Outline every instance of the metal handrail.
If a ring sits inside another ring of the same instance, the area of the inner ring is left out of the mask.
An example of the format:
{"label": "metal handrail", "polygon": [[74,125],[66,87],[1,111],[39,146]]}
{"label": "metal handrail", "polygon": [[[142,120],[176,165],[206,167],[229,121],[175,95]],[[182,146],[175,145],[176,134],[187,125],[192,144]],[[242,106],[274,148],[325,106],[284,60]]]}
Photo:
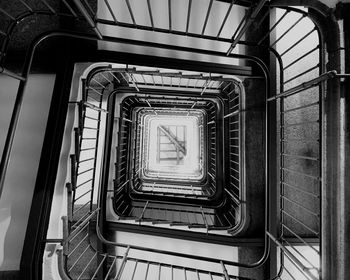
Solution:
{"label": "metal handrail", "polygon": [[[2,179],[0,186],[2,190],[3,185],[4,175],[6,172],[6,166],[5,168],[5,172],[3,172],[3,167],[2,165],[1,172],[1,181]],[[17,121],[15,120],[14,122],[11,119],[10,132],[11,130],[14,136],[14,132],[16,124]],[[21,102],[20,98],[19,98],[18,107],[16,104],[14,112],[19,112],[19,108],[21,107]],[[11,147],[11,143],[9,144],[10,145],[5,145],[6,149],[4,154],[7,153],[9,154],[10,152]],[[22,91],[22,95],[23,97],[23,89],[21,90],[20,88],[19,93]],[[11,142],[14,140],[12,135],[10,138],[12,137],[12,140],[9,141]],[[8,157],[6,161],[5,159],[5,162],[8,162]],[[22,87],[24,88],[25,87],[25,83]],[[126,42],[132,42],[130,41],[123,41]],[[18,97],[21,97],[21,95],[19,94]],[[15,116],[14,118],[16,119],[16,116],[14,115]],[[17,101],[16,99],[16,103],[17,105]],[[14,127],[14,129],[11,128]],[[7,140],[6,143],[8,142]],[[23,77],[22,75],[21,77]],[[1,195],[1,191],[0,193]],[[18,120],[18,117],[17,118]],[[3,164],[3,161],[2,162]],[[7,163],[6,164],[7,166]]]}
{"label": "metal handrail", "polygon": [[[265,262],[268,257],[269,253],[269,239],[267,235],[265,237],[265,243],[264,252],[260,260],[256,262],[251,264],[247,264],[236,262],[228,261],[224,261],[224,264],[236,266],[241,267],[252,268],[261,266]],[[149,250],[149,248],[138,246],[133,246],[132,248],[151,252],[165,254],[171,254],[171,255],[184,257],[213,262],[217,262],[217,259],[201,257],[185,254],[153,249]],[[130,245],[107,240],[103,235],[100,230],[100,225],[102,212],[101,211],[97,218],[96,228],[97,236],[104,244],[109,245],[120,246],[125,247]],[[266,186],[265,199],[266,206],[265,219],[265,223],[266,231],[268,231],[269,225],[269,186],[267,182]],[[268,72],[266,68],[262,62],[258,59],[247,56],[244,56],[246,59],[253,60],[262,70],[267,78],[268,76]],[[101,200],[102,198],[101,194],[103,191],[103,186],[99,190],[98,208],[102,206],[105,202]],[[266,80],[266,95],[268,92],[268,78]],[[268,183],[268,178],[266,175],[265,178]],[[267,157],[265,161],[268,161]],[[266,136],[267,138],[267,131]]]}
{"label": "metal handrail", "polygon": [[[269,242],[265,243],[265,251],[261,260],[253,264],[247,264],[233,263],[236,265],[244,267],[254,267],[262,265],[267,258],[268,254],[268,243]],[[33,46],[34,46],[31,52],[30,60],[31,60],[33,56],[33,52],[38,44],[46,38],[50,38],[52,36],[64,36],[73,37],[75,36],[71,34],[59,33],[52,33],[44,36],[39,39]],[[264,70],[266,74],[267,75],[269,74],[268,73],[259,59],[247,56],[241,55],[232,55],[230,56],[236,57],[243,58],[256,61]],[[77,37],[82,38],[93,40],[94,40],[94,38],[89,36],[77,35]],[[268,195],[266,201],[268,204]],[[268,217],[266,220],[268,225]],[[104,240],[107,241],[108,244],[108,240]],[[265,194],[268,194],[268,190],[267,193]],[[100,210],[99,213],[101,212]],[[99,227],[98,230],[99,232]]]}

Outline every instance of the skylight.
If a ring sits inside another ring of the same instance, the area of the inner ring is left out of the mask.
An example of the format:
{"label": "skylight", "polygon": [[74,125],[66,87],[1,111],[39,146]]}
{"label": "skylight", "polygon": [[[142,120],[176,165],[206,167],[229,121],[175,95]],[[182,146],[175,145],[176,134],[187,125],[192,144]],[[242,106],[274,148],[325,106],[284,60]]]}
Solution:
{"label": "skylight", "polygon": [[144,166],[143,177],[151,179],[151,178],[177,180],[193,180],[198,181],[202,179],[204,175],[203,160],[204,142],[203,127],[204,113],[200,110],[183,110],[179,109],[173,110],[156,109],[152,110],[142,110],[143,135],[140,150],[142,155],[141,160]]}

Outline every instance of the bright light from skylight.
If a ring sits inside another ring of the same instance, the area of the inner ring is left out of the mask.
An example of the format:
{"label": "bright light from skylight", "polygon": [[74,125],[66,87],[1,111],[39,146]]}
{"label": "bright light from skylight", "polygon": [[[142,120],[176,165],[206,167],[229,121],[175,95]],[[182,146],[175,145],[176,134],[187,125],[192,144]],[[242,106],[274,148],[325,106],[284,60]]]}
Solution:
{"label": "bright light from skylight", "polygon": [[157,178],[200,180],[202,179],[204,174],[203,167],[203,113],[199,110],[176,110],[175,115],[173,110],[170,115],[159,109],[159,114],[153,110],[144,111],[143,123],[144,121],[144,127],[143,140],[141,146],[143,166],[144,166],[144,175],[149,178]]}

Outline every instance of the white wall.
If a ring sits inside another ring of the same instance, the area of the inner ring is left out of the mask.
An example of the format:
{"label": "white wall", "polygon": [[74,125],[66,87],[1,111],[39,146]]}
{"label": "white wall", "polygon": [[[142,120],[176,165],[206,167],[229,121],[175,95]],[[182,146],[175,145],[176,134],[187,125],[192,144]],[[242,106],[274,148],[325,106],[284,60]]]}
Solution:
{"label": "white wall", "polygon": [[[0,199],[0,271],[19,270],[20,261],[31,204],[37,173],[48,115],[53,89],[55,79],[55,75],[38,74],[34,75],[30,75],[24,97],[22,109],[16,133],[7,174],[2,195]],[[0,152],[2,152],[15,98],[17,93],[18,82],[11,78],[4,76],[0,76]]]}

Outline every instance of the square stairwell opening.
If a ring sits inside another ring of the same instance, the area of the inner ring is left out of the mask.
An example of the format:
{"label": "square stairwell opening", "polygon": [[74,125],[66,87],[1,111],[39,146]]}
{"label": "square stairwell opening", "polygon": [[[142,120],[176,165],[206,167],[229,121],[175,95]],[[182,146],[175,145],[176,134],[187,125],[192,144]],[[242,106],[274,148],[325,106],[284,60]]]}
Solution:
{"label": "square stairwell opening", "polygon": [[201,110],[176,110],[158,109],[156,110],[143,110],[140,117],[142,126],[142,140],[140,143],[140,161],[143,162],[143,171],[140,175],[141,179],[161,179],[174,181],[183,180],[194,182],[198,182],[204,178],[204,151],[205,139],[203,130],[204,114]]}

